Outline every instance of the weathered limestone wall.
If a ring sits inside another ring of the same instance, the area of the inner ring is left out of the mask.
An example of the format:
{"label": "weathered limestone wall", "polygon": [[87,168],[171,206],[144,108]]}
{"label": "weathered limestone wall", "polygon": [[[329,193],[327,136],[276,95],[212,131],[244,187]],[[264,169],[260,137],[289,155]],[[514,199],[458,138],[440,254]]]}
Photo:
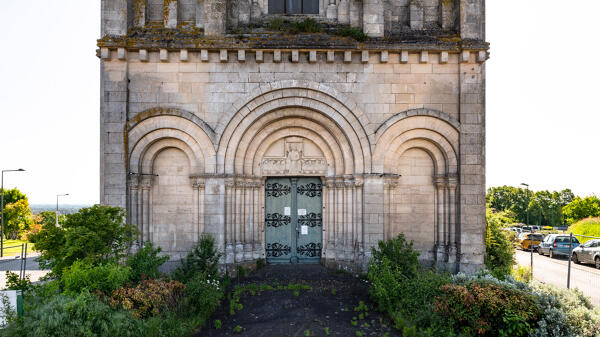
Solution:
{"label": "weathered limestone wall", "polygon": [[[364,154],[339,160],[326,174],[332,178],[323,185],[330,191],[324,201],[332,222],[324,223],[324,238],[329,238],[328,226],[342,228],[343,240],[332,236],[323,256],[334,263],[350,266],[354,261],[366,261],[370,247],[401,232],[415,240],[425,260],[453,264],[459,258],[466,269],[482,265],[482,235],[483,165],[482,143],[483,101],[480,82],[483,59],[472,53],[333,52],[289,51],[191,51],[187,52],[145,51],[130,52],[121,60],[119,50],[103,50],[103,132],[103,203],[137,208],[130,214],[132,223],[140,225],[144,238],[158,242],[176,258],[183,255],[179,248],[187,246],[200,232],[210,232],[218,238],[219,246],[227,253],[223,262],[238,263],[260,257],[263,251],[261,169],[245,163],[249,155],[234,157],[241,164],[227,164],[229,150],[241,152],[241,144],[252,150],[252,138],[240,139],[240,145],[232,145],[238,125],[247,125],[240,117],[262,108],[273,120],[300,115],[304,118],[289,124],[332,133],[330,143],[339,141],[349,149],[330,150],[324,144],[323,153],[344,157],[353,152]],[[161,155],[148,155],[162,146],[182,148],[179,154],[191,162],[189,176],[198,176],[203,182],[171,180],[168,172],[161,173]],[[186,144],[194,143],[171,129],[189,131],[193,117],[201,135],[192,136],[204,145],[160,144],[149,150],[145,148],[157,140],[174,137]],[[159,174],[158,178],[140,176],[127,188],[125,182],[125,166],[134,174]],[[268,135],[270,131],[261,131],[270,122],[258,119],[255,125],[239,136],[256,132]],[[326,105],[344,112],[348,127],[327,112]],[[467,170],[460,175],[461,205],[457,207],[457,192],[448,185],[457,185],[459,165]],[[362,140],[355,143],[346,136],[347,129],[363,130]],[[316,136],[307,131],[290,129],[290,134],[313,141]],[[163,183],[164,178],[177,193],[155,193]],[[246,244],[236,247],[236,230],[249,238]],[[126,138],[122,133],[127,120],[132,127]],[[470,113],[462,114],[459,106],[464,106]],[[471,89],[461,95],[461,85]],[[335,131],[335,124],[341,124],[343,131]],[[129,148],[128,161],[122,151]],[[456,225],[470,229],[463,233]],[[239,181],[230,179],[238,175],[243,178]],[[459,134],[467,145],[458,142]],[[276,142],[277,136],[264,139]],[[460,121],[470,124],[466,130]],[[432,130],[410,133],[423,128]]]}

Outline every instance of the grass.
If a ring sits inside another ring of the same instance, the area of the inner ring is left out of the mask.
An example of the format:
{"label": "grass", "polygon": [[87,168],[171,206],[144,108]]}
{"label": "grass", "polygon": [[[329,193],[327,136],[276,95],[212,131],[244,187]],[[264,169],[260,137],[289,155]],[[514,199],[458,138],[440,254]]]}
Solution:
{"label": "grass", "polygon": [[[6,256],[13,256],[20,255],[22,249],[20,245],[21,245],[28,242],[21,240],[4,240],[4,246],[3,255]],[[28,243],[27,250],[28,254],[33,252],[34,250],[34,246],[32,243]],[[6,247],[10,247],[11,248],[6,248]]]}
{"label": "grass", "polygon": [[[589,236],[600,237],[600,217],[593,217],[595,218],[589,217],[591,218],[586,218],[578,221],[573,224],[568,228],[567,233],[571,233],[579,235]],[[576,237],[582,244],[587,241],[592,240],[592,238],[580,237]]]}

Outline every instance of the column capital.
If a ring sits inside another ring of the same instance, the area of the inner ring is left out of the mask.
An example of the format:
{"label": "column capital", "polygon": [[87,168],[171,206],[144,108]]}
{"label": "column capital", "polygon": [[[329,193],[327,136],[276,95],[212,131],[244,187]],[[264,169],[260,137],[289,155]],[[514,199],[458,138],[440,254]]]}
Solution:
{"label": "column capital", "polygon": [[356,187],[362,187],[364,184],[364,179],[361,177],[355,177],[354,183]]}
{"label": "column capital", "polygon": [[433,182],[435,186],[439,189],[444,188],[447,186],[447,180],[446,176],[441,175],[437,175],[433,177]]}
{"label": "column capital", "polygon": [[140,184],[139,177],[138,175],[129,175],[127,180],[127,184],[129,188],[134,189],[138,189]]}
{"label": "column capital", "polygon": [[399,178],[394,176],[383,177],[384,186],[388,188],[396,188],[399,182]]}
{"label": "column capital", "polygon": [[152,187],[154,180],[154,176],[145,176],[141,177],[140,187],[143,189],[149,189]]}
{"label": "column capital", "polygon": [[458,183],[458,177],[455,175],[450,175],[448,176],[447,177],[447,187],[450,189],[454,189],[457,187]]}
{"label": "column capital", "polygon": [[226,178],[224,181],[226,188],[231,188],[235,186],[235,182],[234,178]]}
{"label": "column capital", "polygon": [[191,183],[193,188],[196,189],[201,189],[205,187],[205,180],[204,178],[194,177],[190,177]]}

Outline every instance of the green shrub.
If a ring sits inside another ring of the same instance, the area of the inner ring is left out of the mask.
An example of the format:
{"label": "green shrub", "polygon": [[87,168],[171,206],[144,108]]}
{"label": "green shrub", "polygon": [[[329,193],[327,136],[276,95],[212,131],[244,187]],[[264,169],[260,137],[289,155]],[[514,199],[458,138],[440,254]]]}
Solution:
{"label": "green shrub", "polygon": [[403,234],[399,234],[396,238],[385,242],[380,240],[378,244],[378,249],[372,248],[372,252],[373,258],[370,265],[375,265],[383,263],[385,259],[391,263],[390,267],[400,272],[403,276],[408,278],[416,276],[420,266],[418,259],[419,253],[413,249],[413,242],[408,243]]}
{"label": "green shrub", "polygon": [[182,264],[174,273],[174,277],[181,282],[185,283],[199,273],[205,274],[209,278],[217,278],[218,274],[218,261],[221,256],[216,247],[214,238],[208,234],[203,234],[198,243],[182,262]]}
{"label": "green shrub", "polygon": [[205,274],[200,273],[187,282],[184,293],[185,299],[185,307],[200,317],[204,320],[208,319],[211,315],[219,306],[224,296],[224,290],[219,281],[220,280],[208,278]]}
{"label": "green shrub", "polygon": [[348,26],[344,26],[337,30],[336,35],[350,37],[360,42],[361,42],[365,41],[368,37],[362,30],[362,29],[354,27]]}
{"label": "green shrub", "polygon": [[197,328],[203,324],[203,320],[198,317],[186,315],[187,313],[177,310],[165,311],[160,315],[147,318],[144,322],[144,333],[139,336],[148,337],[170,337],[189,336],[198,329]]}
{"label": "green shrub", "polygon": [[466,285],[452,284],[443,285],[440,289],[442,294],[436,297],[434,308],[434,312],[446,320],[446,324],[461,334],[469,336],[480,335],[488,335],[493,332],[498,332],[502,330],[511,331],[511,336],[528,336],[530,329],[537,321],[540,316],[540,308],[534,295],[518,289],[493,283],[481,281],[464,284]]}
{"label": "green shrub", "polygon": [[14,321],[1,331],[0,335],[5,336],[33,337],[52,336],[71,337],[92,336],[135,337],[143,335],[142,321],[136,320],[125,312],[113,309],[88,292],[85,292],[76,296],[60,295],[47,299],[39,306],[25,311],[22,317]]}
{"label": "green shrub", "polygon": [[118,289],[113,292],[109,303],[114,307],[119,307],[126,310],[132,310],[134,316],[143,318],[151,316],[156,316],[162,313],[165,309],[174,308],[180,298],[185,286],[181,283],[177,281],[153,280],[145,280],[134,287],[125,287]]}
{"label": "green shrub", "polygon": [[[579,235],[600,237],[600,217],[596,217],[594,218],[586,218],[579,221],[573,224],[568,228],[567,232]],[[578,239],[582,244],[589,240],[592,240],[592,238],[578,237]]]}
{"label": "green shrub", "polygon": [[283,29],[286,23],[282,18],[276,17],[275,18],[271,18],[267,24],[267,28],[272,30],[276,30],[278,31]]}
{"label": "green shrub", "polygon": [[165,263],[170,258],[167,256],[157,256],[161,251],[160,247],[155,248],[151,242],[147,242],[139,251],[127,258],[126,265],[131,268],[131,281],[136,282],[146,279],[154,279],[160,277],[159,267]]}
{"label": "green shrub", "polygon": [[320,23],[318,23],[315,19],[311,18],[307,18],[303,20],[295,22],[288,28],[288,32],[293,34],[300,33],[317,33],[322,31],[322,27]]}
{"label": "green shrub", "polygon": [[532,279],[532,275],[531,268],[527,266],[518,265],[513,270],[512,275],[516,281],[518,281],[526,283],[530,282]]}
{"label": "green shrub", "polygon": [[559,288],[555,286],[536,282],[532,282],[531,287],[532,291],[537,294],[543,310],[543,314],[534,335],[537,336],[575,336],[588,337],[597,336],[598,331],[600,331],[600,308],[594,307],[586,296],[577,289],[567,289]]}
{"label": "green shrub", "polygon": [[92,292],[99,291],[108,295],[113,291],[123,286],[130,279],[131,269],[116,263],[99,264],[95,266],[81,261],[77,261],[63,272],[63,276],[61,280],[64,286],[64,290],[66,294],[76,295],[85,290]]}
{"label": "green shrub", "polygon": [[6,271],[6,289],[13,290],[20,290],[25,291],[29,290],[32,286],[29,275],[26,275],[24,279],[21,279],[19,275],[10,271]]}
{"label": "green shrub", "polygon": [[69,267],[77,260],[83,260],[88,263],[93,264],[109,261],[116,261],[125,255],[126,251],[137,235],[137,230],[132,226],[125,223],[125,212],[122,208],[98,205],[87,208],[84,208],[73,214],[68,215],[62,227],[57,227],[53,224],[46,224],[38,234],[33,235],[33,239],[36,243],[35,249],[41,252],[39,260],[42,267],[52,269],[52,273],[57,276],[62,275],[63,270]]}
{"label": "green shrub", "polygon": [[511,272],[515,263],[514,259],[515,249],[511,239],[503,228],[513,220],[503,212],[494,212],[494,210],[486,209],[486,246],[485,265],[495,277],[502,279],[511,274]]}

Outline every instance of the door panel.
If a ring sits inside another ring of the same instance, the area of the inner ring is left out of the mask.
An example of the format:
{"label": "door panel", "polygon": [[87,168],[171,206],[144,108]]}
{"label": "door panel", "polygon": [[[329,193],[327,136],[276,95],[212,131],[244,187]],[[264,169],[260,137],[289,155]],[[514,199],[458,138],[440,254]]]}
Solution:
{"label": "door panel", "polygon": [[308,177],[310,178],[298,178],[296,190],[297,194],[297,207],[298,221],[297,244],[296,251],[298,256],[299,262],[319,262],[321,257],[322,247],[322,185],[319,178]]}
{"label": "door panel", "polygon": [[268,178],[265,185],[265,236],[267,261],[271,263],[318,263],[321,257],[322,249],[322,185],[319,178],[303,177],[299,178]]}
{"label": "door panel", "polygon": [[289,178],[269,178],[265,185],[265,244],[266,258],[268,262],[275,263],[285,263],[289,262],[292,255],[292,226],[291,216],[292,196],[291,183]]}

